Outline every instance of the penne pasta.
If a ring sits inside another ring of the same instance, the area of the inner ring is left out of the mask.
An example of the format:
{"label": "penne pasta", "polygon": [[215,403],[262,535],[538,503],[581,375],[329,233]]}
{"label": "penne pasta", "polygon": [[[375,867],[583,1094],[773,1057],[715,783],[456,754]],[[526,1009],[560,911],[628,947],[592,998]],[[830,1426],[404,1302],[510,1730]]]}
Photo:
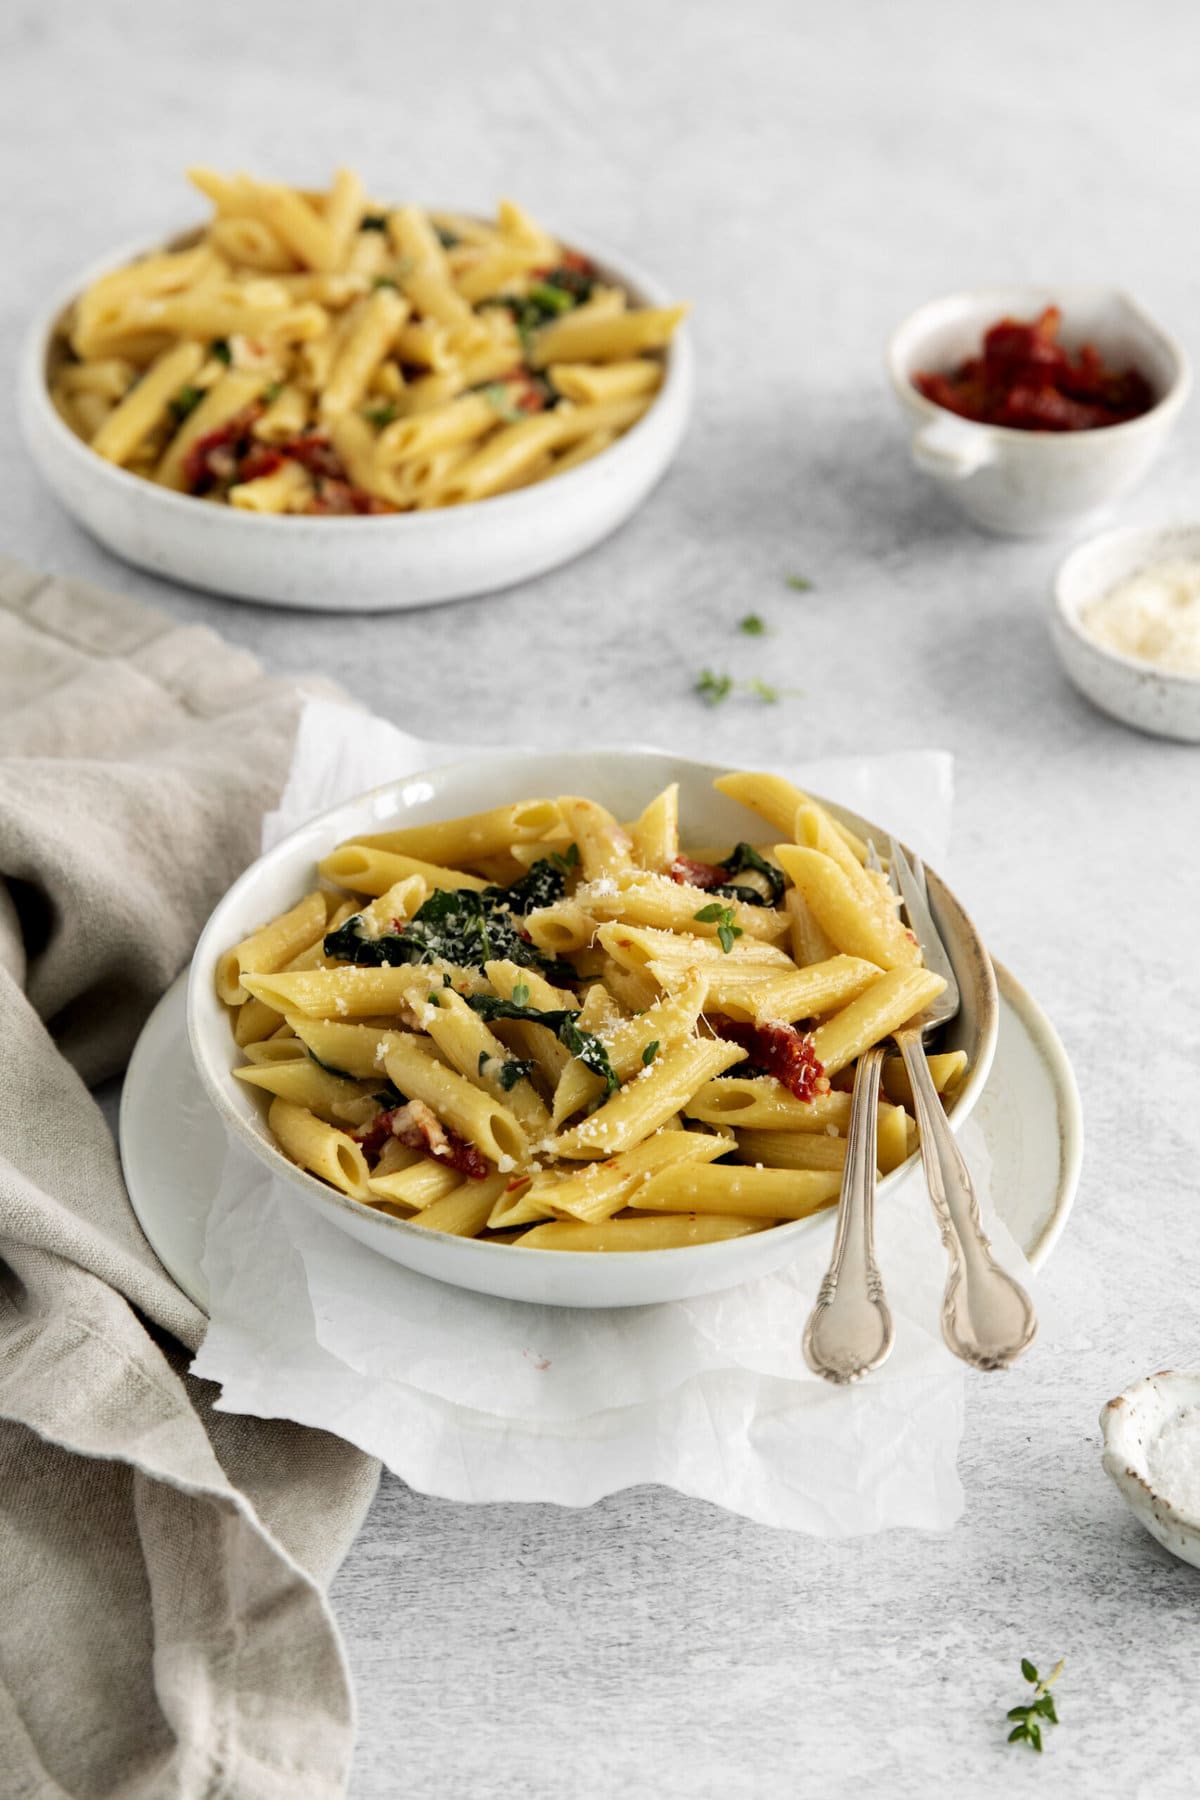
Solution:
{"label": "penne pasta", "polygon": [[[680,853],[679,787],[669,783],[632,822],[583,794],[507,801],[463,817],[396,826],[339,844],[317,865],[325,883],[219,957],[215,978],[241,1059],[234,1078],[261,1097],[269,1128],[288,1158],[345,1195],[402,1223],[503,1245],[608,1251],[684,1247],[802,1219],[833,1205],[845,1167],[855,1061],[925,1009],[944,987],[898,924],[892,897],[819,805],[778,777],[740,776],[719,782],[770,819],[791,804],[795,839],[765,853],[747,842]],[[917,1136],[908,1081],[896,1056],[886,1063],[876,1118],[877,1166],[886,1176],[915,1153]],[[928,1060],[936,1087],[953,1092],[966,1071],[962,1052],[935,1050]],[[371,429],[351,410],[340,417],[352,431]]]}
{"label": "penne pasta", "polygon": [[770,1221],[742,1217],[692,1216],[664,1217],[655,1218],[613,1218],[598,1224],[586,1224],[574,1221],[558,1221],[536,1226],[516,1241],[519,1248],[585,1252],[627,1252],[672,1249],[720,1241],[751,1234],[764,1228]]}
{"label": "penne pasta", "polygon": [[688,1166],[665,1169],[636,1194],[638,1210],[744,1217],[776,1221],[801,1219],[835,1203],[841,1184],[841,1170],[762,1169],[728,1165]]}
{"label": "penne pasta", "polygon": [[[503,200],[493,221],[430,213],[415,205],[379,209],[355,171],[340,167],[324,193],[196,166],[187,175],[214,210],[197,243],[145,257],[101,277],[76,299],[54,345],[51,398],[64,423],[109,460],[175,490],[254,513],[346,515],[419,510],[478,501],[552,478],[602,454],[636,423],[663,385],[668,345],[686,309],[631,307],[622,289],[603,283],[588,259],[566,248],[511,201]],[[226,374],[259,378],[237,407],[227,387],[220,402],[199,410],[219,383]]]}

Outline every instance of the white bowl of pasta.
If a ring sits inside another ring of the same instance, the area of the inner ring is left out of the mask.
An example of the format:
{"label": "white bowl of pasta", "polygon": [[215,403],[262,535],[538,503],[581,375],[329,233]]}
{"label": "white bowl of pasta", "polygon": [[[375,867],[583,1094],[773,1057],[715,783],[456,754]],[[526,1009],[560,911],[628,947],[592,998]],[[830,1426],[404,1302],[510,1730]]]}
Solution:
{"label": "white bowl of pasta", "polygon": [[[188,984],[188,1031],[200,1079],[230,1134],[321,1215],[383,1255],[438,1280],[507,1298],[577,1307],[648,1304],[730,1287],[786,1264],[811,1232],[829,1232],[841,1177],[854,1057],[922,1004],[934,982],[856,855],[867,824],[772,777],[737,774],[663,754],[516,752],[436,770],[374,790],[310,822],[252,865],[218,905],[198,943]],[[962,994],[962,1008],[939,1047],[934,1071],[954,1125],[965,1119],[986,1081],[997,1037],[997,997],[989,958],[958,902],[932,874],[929,887]],[[902,1075],[890,1065],[879,1116],[880,1202],[913,1171],[915,1140]]]}
{"label": "white bowl of pasta", "polygon": [[39,470],[67,509],[114,553],[165,576],[235,598],[320,610],[391,610],[457,599],[524,581],[594,546],[640,506],[674,457],[690,415],[693,358],[681,316],[654,279],[600,249],[563,243],[506,201],[493,221],[408,206],[378,210],[345,170],[323,196],[198,170],[195,177],[218,209],[211,224],[156,246],[122,250],[70,281],[34,325],[23,352],[18,406],[26,443]]}

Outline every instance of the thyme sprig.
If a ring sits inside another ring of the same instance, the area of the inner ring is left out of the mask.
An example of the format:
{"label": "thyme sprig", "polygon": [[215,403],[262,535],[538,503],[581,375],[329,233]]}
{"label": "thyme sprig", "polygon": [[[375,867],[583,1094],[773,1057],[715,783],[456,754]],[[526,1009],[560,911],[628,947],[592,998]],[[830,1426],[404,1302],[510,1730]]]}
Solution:
{"label": "thyme sprig", "polygon": [[1008,1736],[1008,1742],[1025,1742],[1038,1753],[1043,1752],[1042,1731],[1043,1723],[1055,1724],[1059,1723],[1054,1700],[1049,1690],[1057,1680],[1064,1666],[1065,1658],[1059,1660],[1050,1674],[1043,1680],[1029,1658],[1022,1658],[1020,1667],[1023,1678],[1034,1687],[1034,1696],[1031,1702],[1011,1708],[1006,1715],[1007,1719],[1015,1722]]}

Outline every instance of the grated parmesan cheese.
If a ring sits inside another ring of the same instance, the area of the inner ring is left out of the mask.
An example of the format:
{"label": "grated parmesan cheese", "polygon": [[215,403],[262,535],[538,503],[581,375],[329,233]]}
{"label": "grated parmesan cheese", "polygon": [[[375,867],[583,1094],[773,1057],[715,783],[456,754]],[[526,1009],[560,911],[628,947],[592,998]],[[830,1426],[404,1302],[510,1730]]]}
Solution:
{"label": "grated parmesan cheese", "polygon": [[1150,565],[1117,584],[1082,609],[1079,620],[1090,635],[1109,649],[1177,674],[1200,676],[1200,560],[1173,559]]}

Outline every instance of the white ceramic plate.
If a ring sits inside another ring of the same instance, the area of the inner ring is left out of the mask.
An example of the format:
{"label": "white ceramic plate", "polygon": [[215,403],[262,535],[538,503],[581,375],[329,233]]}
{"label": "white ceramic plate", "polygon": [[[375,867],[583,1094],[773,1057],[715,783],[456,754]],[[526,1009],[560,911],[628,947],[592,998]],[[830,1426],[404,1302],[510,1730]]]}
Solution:
{"label": "white ceramic plate", "polygon": [[[379,611],[405,609],[497,590],[536,576],[586,551],[616,529],[640,506],[674,458],[688,422],[693,384],[693,354],[685,326],[666,353],[666,380],[645,416],[609,449],[577,468],[533,487],[462,506],[417,513],[348,518],[259,516],[173,492],[113,466],[92,452],[60,418],[49,397],[45,369],[55,327],[66,306],[96,278],[147,253],[148,246],[133,246],[114,253],[70,280],[35,322],[21,352],[17,407],[26,444],[39,471],[68,511],[112,552],[159,575],[240,599],[314,610]],[[605,278],[626,288],[635,304],[666,305],[671,300],[659,283],[626,261],[568,235],[565,241],[591,258]]]}
{"label": "white ceramic plate", "polygon": [[[186,1034],[186,972],[169,989],[147,1022],[131,1059],[123,1090],[119,1124],[120,1154],[132,1205],[144,1232],[171,1277],[206,1312],[209,1298],[201,1264],[208,1213],[220,1179],[226,1145],[224,1128],[200,1086]],[[997,1211],[1036,1269],[1048,1258],[1065,1225],[1077,1186],[1082,1153],[1082,1124],[1075,1080],[1058,1037],[1038,1005],[1003,967],[998,965],[999,1030],[992,1070],[974,1113],[992,1161],[992,1194]]]}
{"label": "white ceramic plate", "polygon": [[[289,908],[312,884],[315,863],[336,843],[362,832],[453,817],[530,796],[574,792],[597,798],[621,818],[636,817],[648,799],[670,782],[679,782],[680,813],[692,842],[722,843],[763,836],[762,819],[713,790],[722,767],[656,753],[595,750],[564,753],[513,751],[435,769],[363,794],[309,822],[252,865],[219,903],[200,937],[192,964],[188,996],[188,1033],[201,1082],[234,1137],[323,1216],[380,1253],[437,1279],[510,1299],[583,1307],[641,1305],[706,1293],[768,1273],[790,1259],[797,1238],[830,1228],[828,1214],[797,1221],[744,1237],[674,1250],[611,1255],[575,1255],[506,1246],[431,1232],[353,1201],[287,1160],[267,1130],[263,1100],[230,1074],[241,1058],[214,986],[218,957],[263,922]],[[995,982],[986,952],[957,901],[930,871],[930,891],[960,988],[961,1010],[944,1035],[947,1047],[965,1049],[970,1066],[948,1109],[955,1129],[968,1116],[988,1076],[996,1038]],[[879,830],[844,808],[830,808],[863,835]],[[905,1175],[902,1168],[880,1182],[881,1198]]]}

